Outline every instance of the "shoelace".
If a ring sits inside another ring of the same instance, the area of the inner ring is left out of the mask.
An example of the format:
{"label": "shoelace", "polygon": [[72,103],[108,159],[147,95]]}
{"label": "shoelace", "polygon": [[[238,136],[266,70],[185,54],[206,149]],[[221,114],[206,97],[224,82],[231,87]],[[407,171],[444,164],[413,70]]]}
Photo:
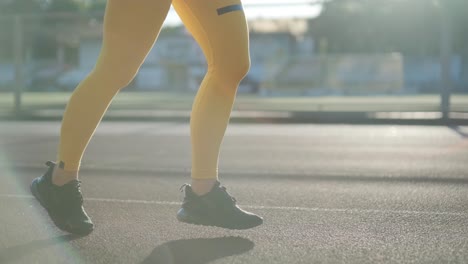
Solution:
{"label": "shoelace", "polygon": [[68,187],[66,191],[68,192],[67,197],[68,198],[70,203],[74,204],[79,205],[81,206],[83,203],[83,197],[81,191],[81,181],[76,181],[75,183]]}
{"label": "shoelace", "polygon": [[[226,187],[222,186],[220,186],[220,189],[222,189],[226,196],[231,200],[233,204],[236,204],[237,202],[237,200],[228,193]],[[186,186],[190,186],[191,185],[186,183],[182,185],[179,190],[181,191],[179,192],[183,192],[184,191]]]}
{"label": "shoelace", "polygon": [[233,203],[234,204],[236,204],[237,200],[228,193],[226,187],[223,186],[219,187],[223,190],[227,197],[229,197]]}
{"label": "shoelace", "polygon": [[[69,200],[69,202],[73,204],[82,205],[83,203],[83,199],[81,191],[81,181],[77,180],[72,184],[70,184],[67,188],[66,192],[68,193],[67,196]],[[45,163],[50,169],[57,164],[51,161],[48,161]]]}

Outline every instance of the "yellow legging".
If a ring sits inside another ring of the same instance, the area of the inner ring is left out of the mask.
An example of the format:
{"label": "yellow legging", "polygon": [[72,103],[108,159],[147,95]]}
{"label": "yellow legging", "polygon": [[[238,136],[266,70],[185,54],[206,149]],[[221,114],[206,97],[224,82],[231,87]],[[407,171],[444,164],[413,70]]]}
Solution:
{"label": "yellow legging", "polygon": [[104,20],[104,31],[102,48],[94,69],[76,88],[69,101],[63,117],[57,161],[60,167],[67,171],[78,171],[84,151],[114,96],[131,82],[156,40],[170,7],[171,3],[186,26],[203,50],[208,66],[207,73],[194,100],[190,124],[192,149],[192,179],[215,179],[218,175],[218,158],[220,148],[229,119],[239,83],[250,67],[248,31],[245,17],[240,0],[218,0],[214,1],[192,0],[108,0]]}

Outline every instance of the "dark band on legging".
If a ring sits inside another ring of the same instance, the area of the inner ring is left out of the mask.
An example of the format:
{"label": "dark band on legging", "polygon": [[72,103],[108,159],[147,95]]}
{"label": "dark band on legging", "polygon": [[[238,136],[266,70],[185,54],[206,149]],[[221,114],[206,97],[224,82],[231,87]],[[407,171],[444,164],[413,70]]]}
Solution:
{"label": "dark band on legging", "polygon": [[241,4],[235,4],[237,5],[233,5],[227,6],[217,9],[217,14],[219,15],[223,15],[223,14],[235,11],[243,10],[243,8]]}

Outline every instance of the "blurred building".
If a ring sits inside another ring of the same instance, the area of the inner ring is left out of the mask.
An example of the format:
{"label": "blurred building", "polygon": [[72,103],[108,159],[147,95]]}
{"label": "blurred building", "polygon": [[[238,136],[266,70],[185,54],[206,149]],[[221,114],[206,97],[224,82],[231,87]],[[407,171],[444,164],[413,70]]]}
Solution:
{"label": "blurred building", "polygon": [[[257,19],[249,22],[250,36],[251,69],[240,85],[239,91],[269,95],[351,95],[436,93],[440,92],[441,72],[440,57],[406,57],[399,53],[349,54],[333,54],[328,52],[328,43],[322,39],[316,39],[312,30],[315,19]],[[46,27],[40,23],[48,19],[41,17],[29,20],[24,28],[25,41],[24,54],[24,83],[32,90],[73,90],[86,76],[92,69],[100,52],[102,36],[102,17],[60,16]],[[183,26],[163,28],[157,42],[148,55],[138,74],[127,90],[135,90],[196,91],[206,71],[205,57],[199,46]],[[0,88],[13,86],[15,74],[14,60],[6,55],[13,54],[13,47],[7,48],[4,44],[4,50],[0,49],[5,56],[0,56]],[[468,92],[468,77],[463,71],[464,67],[459,55],[454,55],[451,63],[452,77],[457,92]],[[46,50],[49,55],[41,57],[34,55],[37,49]],[[4,19],[2,25],[12,27],[13,24]]]}
{"label": "blurred building", "polygon": [[[197,89],[206,71],[206,62],[203,52],[189,33],[183,27],[163,28],[155,45],[150,52],[131,86],[139,90],[153,90],[192,91]],[[250,35],[251,70],[241,84],[240,92],[258,92],[260,84],[270,77],[268,73],[271,67],[282,65],[286,61],[294,54],[306,50],[312,54],[313,50],[305,48],[287,28],[280,29],[264,28],[254,25]],[[95,24],[83,26],[74,37],[79,39],[77,65],[59,77],[57,82],[64,89],[72,89],[87,75],[94,65],[100,51],[102,36],[101,26]],[[65,45],[66,41],[59,41]]]}

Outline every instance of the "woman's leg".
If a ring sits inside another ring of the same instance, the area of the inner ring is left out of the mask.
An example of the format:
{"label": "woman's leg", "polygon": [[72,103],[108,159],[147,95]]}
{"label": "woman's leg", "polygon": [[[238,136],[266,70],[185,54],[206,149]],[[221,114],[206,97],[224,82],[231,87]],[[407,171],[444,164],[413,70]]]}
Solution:
{"label": "woman's leg", "polygon": [[118,91],[128,85],[134,77],[154,43],[170,8],[171,0],[108,0],[104,20],[104,32],[102,49],[94,70],[81,82],[72,95],[69,101],[63,117],[60,142],[57,160],[58,165],[53,178],[54,183],[61,185],[77,177],[81,159],[84,151],[97,126],[100,122],[111,101]]}
{"label": "woman's leg", "polygon": [[104,38],[101,52],[94,69],[84,81],[80,83],[72,95],[66,109],[62,124],[58,160],[58,166],[52,162],[45,163],[49,168],[43,176],[34,179],[30,187],[32,193],[45,209],[57,227],[73,234],[85,235],[90,233],[94,229],[94,225],[82,206],[83,200],[80,188],[80,182],[77,180],[81,157],[96,128],[114,96],[133,79],[156,39],[169,9],[172,0],[108,0],[104,21]]}
{"label": "woman's leg", "polygon": [[218,157],[221,143],[227,126],[237,90],[238,85],[247,72],[250,66],[247,25],[240,0],[220,0],[212,1],[190,0],[174,0],[173,4],[185,24],[203,49],[208,63],[208,70],[196,96],[192,111],[191,122],[192,157],[192,185],[184,185],[185,195],[183,203],[177,214],[177,219],[182,222],[210,226],[216,226],[231,229],[247,229],[263,224],[263,219],[257,215],[243,210],[236,205],[236,201],[217,180],[218,174]]}
{"label": "woman's leg", "polygon": [[173,5],[186,26],[200,45],[206,57],[208,65],[208,70],[196,96],[193,106],[191,120],[192,164],[192,187],[196,193],[201,194],[208,192],[217,180],[218,174],[218,159],[220,148],[229,119],[239,83],[248,71],[250,66],[248,28],[240,0],[222,0],[210,1],[188,0],[174,0]]}

